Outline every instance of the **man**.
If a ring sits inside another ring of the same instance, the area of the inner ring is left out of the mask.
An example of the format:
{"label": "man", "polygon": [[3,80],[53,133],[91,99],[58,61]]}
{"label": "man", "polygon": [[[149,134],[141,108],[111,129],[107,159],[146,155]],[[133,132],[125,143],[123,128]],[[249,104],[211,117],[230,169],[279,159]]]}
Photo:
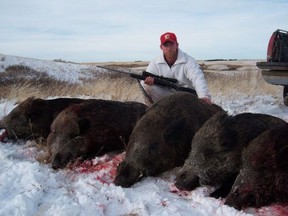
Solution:
{"label": "man", "polygon": [[[202,71],[194,58],[185,53],[179,49],[179,45],[175,34],[171,32],[167,32],[162,34],[160,38],[160,49],[164,52],[159,57],[151,61],[148,66],[146,70],[151,73],[161,76],[170,78],[174,78],[178,80],[177,85],[181,87],[190,88],[195,90],[199,98],[208,104],[212,104],[211,100],[211,96],[209,92],[206,80]],[[154,85],[154,77],[148,76],[144,81],[140,81],[142,86],[149,97],[151,103],[156,101],[163,97],[176,92],[176,90],[170,88],[157,85]]]}

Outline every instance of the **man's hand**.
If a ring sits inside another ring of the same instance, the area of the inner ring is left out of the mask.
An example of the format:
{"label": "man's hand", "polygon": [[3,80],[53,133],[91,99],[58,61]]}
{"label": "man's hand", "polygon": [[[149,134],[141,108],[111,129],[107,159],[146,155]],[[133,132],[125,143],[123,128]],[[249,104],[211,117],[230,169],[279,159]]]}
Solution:
{"label": "man's hand", "polygon": [[204,98],[199,98],[199,99],[208,104],[211,105],[212,103],[211,99],[207,97],[202,97]]}
{"label": "man's hand", "polygon": [[146,78],[144,81],[145,84],[150,86],[154,84],[154,77],[149,76],[147,77]]}

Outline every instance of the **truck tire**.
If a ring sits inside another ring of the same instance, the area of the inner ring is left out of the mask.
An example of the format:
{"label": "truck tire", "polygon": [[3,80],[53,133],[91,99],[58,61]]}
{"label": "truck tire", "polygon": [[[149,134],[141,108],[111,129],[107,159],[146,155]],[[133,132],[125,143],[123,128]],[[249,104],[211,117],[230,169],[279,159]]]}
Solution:
{"label": "truck tire", "polygon": [[283,89],[283,101],[285,106],[288,106],[288,87],[286,84]]}

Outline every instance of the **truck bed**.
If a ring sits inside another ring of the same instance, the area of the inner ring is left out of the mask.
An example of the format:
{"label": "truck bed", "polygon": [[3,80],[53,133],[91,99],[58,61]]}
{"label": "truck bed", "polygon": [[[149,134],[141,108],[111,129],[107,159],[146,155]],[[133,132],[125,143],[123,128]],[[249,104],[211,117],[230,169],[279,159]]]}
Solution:
{"label": "truck bed", "polygon": [[263,70],[261,72],[263,77],[266,82],[275,85],[284,85],[282,86],[288,85],[288,62],[257,62],[256,65],[259,68]]}
{"label": "truck bed", "polygon": [[288,71],[288,62],[257,62],[256,65],[258,68],[267,70],[278,71]]}

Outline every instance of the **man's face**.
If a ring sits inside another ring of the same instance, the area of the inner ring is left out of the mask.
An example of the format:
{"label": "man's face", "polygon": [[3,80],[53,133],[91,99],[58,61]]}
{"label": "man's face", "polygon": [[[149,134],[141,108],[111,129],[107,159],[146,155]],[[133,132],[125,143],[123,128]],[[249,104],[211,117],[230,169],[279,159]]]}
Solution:
{"label": "man's face", "polygon": [[172,42],[173,41],[168,41],[164,43],[165,44],[160,45],[160,47],[166,57],[175,57],[173,56],[177,55],[177,53],[178,43]]}

